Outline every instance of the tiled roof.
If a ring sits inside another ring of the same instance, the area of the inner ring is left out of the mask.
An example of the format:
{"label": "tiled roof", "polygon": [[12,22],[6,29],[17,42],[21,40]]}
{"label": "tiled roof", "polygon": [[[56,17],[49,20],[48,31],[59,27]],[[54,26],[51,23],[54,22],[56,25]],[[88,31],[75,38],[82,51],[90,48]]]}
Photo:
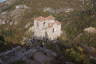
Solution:
{"label": "tiled roof", "polygon": [[56,19],[52,16],[49,16],[45,18],[47,20],[52,19]]}
{"label": "tiled roof", "polygon": [[62,23],[56,20],[55,19],[53,16],[49,16],[45,18],[45,17],[40,16],[40,17],[35,18],[35,20],[41,21],[45,20],[54,19],[55,22],[51,23],[48,24],[48,28],[54,27],[52,26],[56,24],[59,25]]}
{"label": "tiled roof", "polygon": [[52,16],[44,17],[41,16],[34,19],[35,20],[40,20],[38,21],[42,20],[41,21],[45,20],[56,19]]}
{"label": "tiled roof", "polygon": [[41,21],[45,20],[45,18],[41,16],[34,19],[35,20],[40,20],[38,21],[42,20]]}

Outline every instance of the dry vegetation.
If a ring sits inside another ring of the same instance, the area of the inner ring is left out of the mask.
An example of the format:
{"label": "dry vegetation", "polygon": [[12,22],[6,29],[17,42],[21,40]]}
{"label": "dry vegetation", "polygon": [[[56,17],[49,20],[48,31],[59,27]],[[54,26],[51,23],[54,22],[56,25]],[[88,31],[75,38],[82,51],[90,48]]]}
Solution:
{"label": "dry vegetation", "polygon": [[[58,51],[53,44],[46,44],[47,47],[53,49],[51,50],[55,50],[55,51],[60,53],[62,55],[67,57],[63,58],[69,60],[67,61],[72,61],[76,64],[95,64],[96,62],[96,54],[95,56],[96,51],[91,51],[91,54],[89,49],[91,48],[96,50],[96,34],[92,35],[84,32],[84,29],[91,26],[95,28],[96,28],[96,14],[95,16],[96,12],[96,8],[89,8],[92,6],[88,5],[87,7],[85,3],[85,6],[83,5],[82,4],[79,0],[71,0],[73,1],[67,0],[38,0],[40,1],[36,0],[19,0],[19,3],[17,2],[15,2],[15,4],[8,5],[10,6],[6,8],[6,9],[1,10],[3,11],[8,11],[8,16],[3,16],[7,19],[6,20],[17,22],[19,23],[16,25],[11,25],[11,26],[8,24],[0,25],[0,35],[5,38],[4,42],[13,43],[15,43],[20,44],[22,41],[23,37],[28,37],[32,34],[29,35],[25,33],[27,32],[29,27],[32,26],[32,24],[28,27],[26,28],[24,28],[27,23],[33,23],[33,19],[31,18],[39,16],[45,16],[52,15],[56,17],[56,19],[61,21],[62,23],[62,30],[65,32],[59,40],[61,40],[60,43],[58,46],[59,46],[60,50]],[[68,12],[68,14],[64,12],[57,14],[53,14],[48,12],[44,12],[43,13],[42,8],[46,8],[44,7],[50,7],[56,9],[63,8],[67,8],[65,7],[71,8],[71,7],[75,9],[74,11],[69,14]],[[24,9],[23,12],[18,11],[16,12],[20,12],[20,17],[19,15],[18,17],[19,13],[18,14],[14,13],[15,14],[11,13],[15,10],[15,6],[19,4],[22,4],[26,5],[30,7],[30,9]],[[64,35],[66,34],[67,41],[62,40],[62,39],[66,37]],[[58,63],[57,61],[57,64],[61,64],[65,61],[61,60],[62,63]],[[91,59],[90,60],[90,56],[95,57]],[[2,39],[0,36],[0,41],[2,41]],[[11,15],[16,15],[14,16],[9,16]],[[67,47],[72,47],[70,48],[65,48]],[[2,16],[0,17],[1,19],[2,17]],[[83,44],[84,46],[81,45]],[[88,55],[87,53],[88,51]]]}

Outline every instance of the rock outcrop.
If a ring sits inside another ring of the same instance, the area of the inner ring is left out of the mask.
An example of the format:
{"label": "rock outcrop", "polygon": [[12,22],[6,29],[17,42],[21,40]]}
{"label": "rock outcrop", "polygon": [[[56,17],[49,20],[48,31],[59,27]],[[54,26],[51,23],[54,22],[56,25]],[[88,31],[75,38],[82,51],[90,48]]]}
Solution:
{"label": "rock outcrop", "polygon": [[[26,63],[33,64],[31,63],[37,64],[35,63],[41,64],[45,64],[45,63],[49,64],[53,64],[50,62],[56,59],[54,58],[58,55],[56,53],[51,50],[44,48],[29,48],[29,49],[22,47],[18,46],[16,47],[11,50],[5,51],[7,52],[0,53],[0,60],[1,64],[7,64],[14,63],[16,61],[22,60],[26,62]],[[14,60],[13,61],[13,59],[14,59]]]}
{"label": "rock outcrop", "polygon": [[92,27],[87,27],[89,28],[85,28],[84,31],[88,33],[92,33],[90,34],[94,33],[92,34],[96,33],[96,28]]}

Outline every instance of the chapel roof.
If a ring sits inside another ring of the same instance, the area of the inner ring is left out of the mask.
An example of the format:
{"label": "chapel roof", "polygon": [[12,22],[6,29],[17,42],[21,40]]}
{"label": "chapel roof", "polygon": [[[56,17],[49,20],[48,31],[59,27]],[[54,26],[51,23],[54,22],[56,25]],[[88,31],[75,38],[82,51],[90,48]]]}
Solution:
{"label": "chapel roof", "polygon": [[50,20],[54,19],[54,20],[56,19],[52,16],[44,17],[41,16],[36,18],[33,20],[37,20],[41,21],[46,20]]}
{"label": "chapel roof", "polygon": [[54,21],[56,21],[52,23],[48,23],[48,28],[50,28],[54,26],[55,24],[60,25],[62,23],[59,21],[55,20],[56,19],[52,16],[44,17],[40,16],[36,18],[35,19],[35,20],[42,21],[47,20],[54,19]]}

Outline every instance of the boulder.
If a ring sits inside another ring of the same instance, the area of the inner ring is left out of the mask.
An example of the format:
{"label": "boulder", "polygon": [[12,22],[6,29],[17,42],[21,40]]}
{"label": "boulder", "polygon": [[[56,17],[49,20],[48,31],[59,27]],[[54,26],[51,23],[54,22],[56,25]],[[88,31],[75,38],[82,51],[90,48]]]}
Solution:
{"label": "boulder", "polygon": [[96,28],[92,27],[87,27],[89,28],[85,28],[84,31],[84,32],[91,33],[96,33]]}
{"label": "boulder", "polygon": [[16,9],[28,9],[29,7],[25,5],[18,5],[17,4]]}
{"label": "boulder", "polygon": [[43,12],[55,13],[57,11],[55,9],[48,7],[47,7],[43,9]]}
{"label": "boulder", "polygon": [[46,64],[44,63],[50,64],[50,63],[52,59],[52,57],[46,56],[44,53],[40,52],[36,52],[33,56],[34,60],[41,63],[42,64]]}

